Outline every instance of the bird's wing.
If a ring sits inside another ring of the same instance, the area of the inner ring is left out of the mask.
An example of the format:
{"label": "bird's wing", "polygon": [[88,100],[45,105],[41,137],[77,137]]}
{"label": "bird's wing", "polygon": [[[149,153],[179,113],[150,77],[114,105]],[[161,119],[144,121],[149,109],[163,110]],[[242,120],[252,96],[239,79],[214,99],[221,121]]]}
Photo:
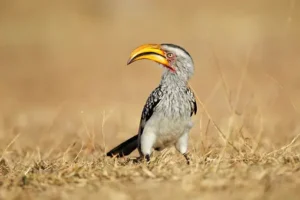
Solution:
{"label": "bird's wing", "polygon": [[190,98],[189,99],[190,104],[191,108],[191,117],[194,113],[196,116],[197,110],[197,104],[195,96],[193,92],[190,88],[189,89],[188,87],[186,92]]}
{"label": "bird's wing", "polygon": [[157,105],[163,97],[164,91],[163,93],[162,88],[160,84],[152,93],[151,93],[147,100],[145,105],[144,106],[141,117],[139,129],[138,134],[142,134],[143,132],[144,127],[146,123],[151,117],[155,111],[155,109]]}

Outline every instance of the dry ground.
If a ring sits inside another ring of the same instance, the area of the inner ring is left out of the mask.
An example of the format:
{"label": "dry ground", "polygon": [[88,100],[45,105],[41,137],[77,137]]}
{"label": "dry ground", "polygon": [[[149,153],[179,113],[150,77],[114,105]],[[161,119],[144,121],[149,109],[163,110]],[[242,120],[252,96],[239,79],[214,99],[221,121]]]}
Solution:
{"label": "dry ground", "polygon": [[[297,0],[193,1],[158,1],[77,0],[53,1],[29,0],[0,1],[0,199],[222,199],[299,199],[300,193],[299,155],[300,133],[300,66],[300,4]],[[161,70],[154,63],[142,61],[129,67],[125,66],[130,50],[143,43],[160,43],[165,42],[179,44],[187,49],[195,59],[196,71],[191,84],[198,97],[198,114],[194,117],[195,125],[191,133],[190,145],[191,165],[187,166],[183,158],[173,148],[154,155],[150,164],[133,164],[131,160],[136,154],[124,159],[112,159],[104,157],[104,152],[136,133],[142,108],[147,96],[159,82]]]}

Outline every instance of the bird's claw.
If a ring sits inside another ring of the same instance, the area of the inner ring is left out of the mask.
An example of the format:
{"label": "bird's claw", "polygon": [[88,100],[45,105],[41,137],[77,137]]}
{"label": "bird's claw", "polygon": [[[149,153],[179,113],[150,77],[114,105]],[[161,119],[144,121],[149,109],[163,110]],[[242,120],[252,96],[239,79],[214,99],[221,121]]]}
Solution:
{"label": "bird's claw", "polygon": [[145,157],[145,158],[148,164],[150,161],[150,155],[147,154]]}
{"label": "bird's claw", "polygon": [[147,164],[151,163],[150,162],[150,155],[145,155],[144,157],[142,156],[138,157],[133,160],[133,163],[137,164],[143,162],[141,161],[146,160]]}
{"label": "bird's claw", "polygon": [[187,153],[183,154],[184,158],[185,157],[187,164],[188,165],[190,165],[190,158]]}

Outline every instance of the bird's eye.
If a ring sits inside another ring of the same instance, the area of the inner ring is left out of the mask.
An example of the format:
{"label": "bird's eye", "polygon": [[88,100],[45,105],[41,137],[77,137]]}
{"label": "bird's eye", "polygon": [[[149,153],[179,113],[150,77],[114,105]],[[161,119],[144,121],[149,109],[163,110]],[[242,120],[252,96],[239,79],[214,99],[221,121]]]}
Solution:
{"label": "bird's eye", "polygon": [[173,53],[167,53],[167,57],[170,58],[172,58],[173,57]]}

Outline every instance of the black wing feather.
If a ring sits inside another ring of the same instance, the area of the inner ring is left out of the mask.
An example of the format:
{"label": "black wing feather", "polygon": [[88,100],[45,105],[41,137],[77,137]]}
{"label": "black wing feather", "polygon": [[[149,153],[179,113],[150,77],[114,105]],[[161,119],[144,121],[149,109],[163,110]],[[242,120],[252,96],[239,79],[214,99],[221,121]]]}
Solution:
{"label": "black wing feather", "polygon": [[190,97],[190,101],[191,111],[191,115],[190,115],[191,117],[194,113],[196,116],[197,110],[197,104],[195,96],[193,92],[190,88],[187,88],[186,94],[187,93]]}
{"label": "black wing feather", "polygon": [[197,105],[196,101],[197,100],[193,101],[194,109],[193,111],[196,116],[197,110]]}
{"label": "black wing feather", "polygon": [[143,109],[140,123],[139,134],[142,134],[144,127],[147,121],[150,119],[154,112],[157,105],[163,97],[163,93],[164,93],[162,89],[161,85],[160,85],[151,93],[146,102]]}
{"label": "black wing feather", "polygon": [[147,100],[142,112],[142,120],[149,120],[155,110],[156,105],[159,103],[163,96],[163,92],[160,86],[159,86],[151,93]]}

